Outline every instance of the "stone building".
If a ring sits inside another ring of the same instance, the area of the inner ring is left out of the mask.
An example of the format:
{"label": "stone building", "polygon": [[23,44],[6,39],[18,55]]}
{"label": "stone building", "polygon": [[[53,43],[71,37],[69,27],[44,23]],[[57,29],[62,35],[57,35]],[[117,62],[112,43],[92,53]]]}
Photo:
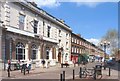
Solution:
{"label": "stone building", "polygon": [[[25,2],[2,2],[0,6],[0,15],[1,21],[3,21],[2,25],[0,27],[0,49],[1,53],[0,58],[2,62],[6,63],[8,61],[6,60],[11,60],[12,62],[16,62],[19,60],[24,61],[31,60],[37,64],[41,63],[41,59],[49,60],[50,61],[50,65],[56,65],[56,61],[57,62],[61,63],[61,60],[70,62],[71,47],[70,49],[71,43],[71,32],[72,32],[71,28],[62,21],[56,18],[49,14],[45,11],[37,7],[37,5],[33,4],[34,3],[23,1]],[[60,50],[60,48],[63,48],[63,51]]]}

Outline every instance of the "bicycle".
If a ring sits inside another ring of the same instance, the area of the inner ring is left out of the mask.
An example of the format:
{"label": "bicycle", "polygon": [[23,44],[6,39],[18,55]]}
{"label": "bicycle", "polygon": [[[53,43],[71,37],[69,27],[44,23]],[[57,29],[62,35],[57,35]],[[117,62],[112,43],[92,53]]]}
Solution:
{"label": "bicycle", "polygon": [[87,78],[88,76],[94,79],[101,79],[102,77],[101,71],[96,69],[97,68],[92,67],[94,68],[88,69],[85,68],[85,66],[82,70],[81,74],[82,78]]}
{"label": "bicycle", "polygon": [[82,70],[81,74],[82,78],[86,78],[88,76],[93,77],[94,73],[94,68],[90,69],[88,69],[84,67]]}

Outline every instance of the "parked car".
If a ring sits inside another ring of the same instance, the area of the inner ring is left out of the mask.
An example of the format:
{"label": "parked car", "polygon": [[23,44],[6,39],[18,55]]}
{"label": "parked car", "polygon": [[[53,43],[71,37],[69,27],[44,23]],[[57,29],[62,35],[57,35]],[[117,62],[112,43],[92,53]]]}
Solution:
{"label": "parked car", "polygon": [[107,63],[108,65],[112,66],[116,64],[115,60],[108,60]]}

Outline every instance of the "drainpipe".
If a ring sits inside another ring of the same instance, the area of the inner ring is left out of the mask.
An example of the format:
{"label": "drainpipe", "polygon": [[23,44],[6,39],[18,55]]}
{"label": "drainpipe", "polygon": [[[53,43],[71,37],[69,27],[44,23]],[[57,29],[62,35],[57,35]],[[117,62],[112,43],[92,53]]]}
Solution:
{"label": "drainpipe", "polygon": [[6,62],[6,52],[7,48],[6,50],[7,46],[6,48],[7,44],[7,41],[6,30],[5,31],[4,37],[5,43],[5,53],[3,58],[4,60],[4,72],[6,69],[6,64],[5,66]]}

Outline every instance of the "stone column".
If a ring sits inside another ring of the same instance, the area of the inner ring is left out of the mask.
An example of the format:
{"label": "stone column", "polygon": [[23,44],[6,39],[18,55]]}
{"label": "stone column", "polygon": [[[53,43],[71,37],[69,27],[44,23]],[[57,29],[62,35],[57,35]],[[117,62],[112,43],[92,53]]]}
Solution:
{"label": "stone column", "polygon": [[41,46],[42,45],[38,46],[38,52],[37,55],[38,53],[37,58],[39,61],[41,57]]}
{"label": "stone column", "polygon": [[25,60],[28,60],[29,54],[27,53],[29,53],[28,49],[29,51],[29,46],[28,42],[25,46]]}
{"label": "stone column", "polygon": [[52,49],[52,59],[56,59],[56,48],[54,46]]}
{"label": "stone column", "polygon": [[53,52],[52,48],[52,46],[49,51],[49,60],[53,60],[52,56],[53,58],[53,54],[52,50]]}
{"label": "stone column", "polygon": [[52,47],[52,58],[53,60],[55,56],[54,55],[54,47]]}
{"label": "stone column", "polygon": [[28,45],[28,59],[31,60],[31,42],[29,40]]}
{"label": "stone column", "polygon": [[46,50],[46,44],[43,43],[41,46],[41,59],[45,59],[46,58],[45,56],[46,52],[45,54]]}
{"label": "stone column", "polygon": [[12,60],[15,60],[16,58],[16,42],[14,41],[16,41],[13,37],[12,44],[12,53],[11,57],[12,55]]}
{"label": "stone column", "polygon": [[59,48],[55,47],[56,51],[55,59],[58,61],[58,49]]}
{"label": "stone column", "polygon": [[2,27],[0,27],[0,61],[2,61]]}

